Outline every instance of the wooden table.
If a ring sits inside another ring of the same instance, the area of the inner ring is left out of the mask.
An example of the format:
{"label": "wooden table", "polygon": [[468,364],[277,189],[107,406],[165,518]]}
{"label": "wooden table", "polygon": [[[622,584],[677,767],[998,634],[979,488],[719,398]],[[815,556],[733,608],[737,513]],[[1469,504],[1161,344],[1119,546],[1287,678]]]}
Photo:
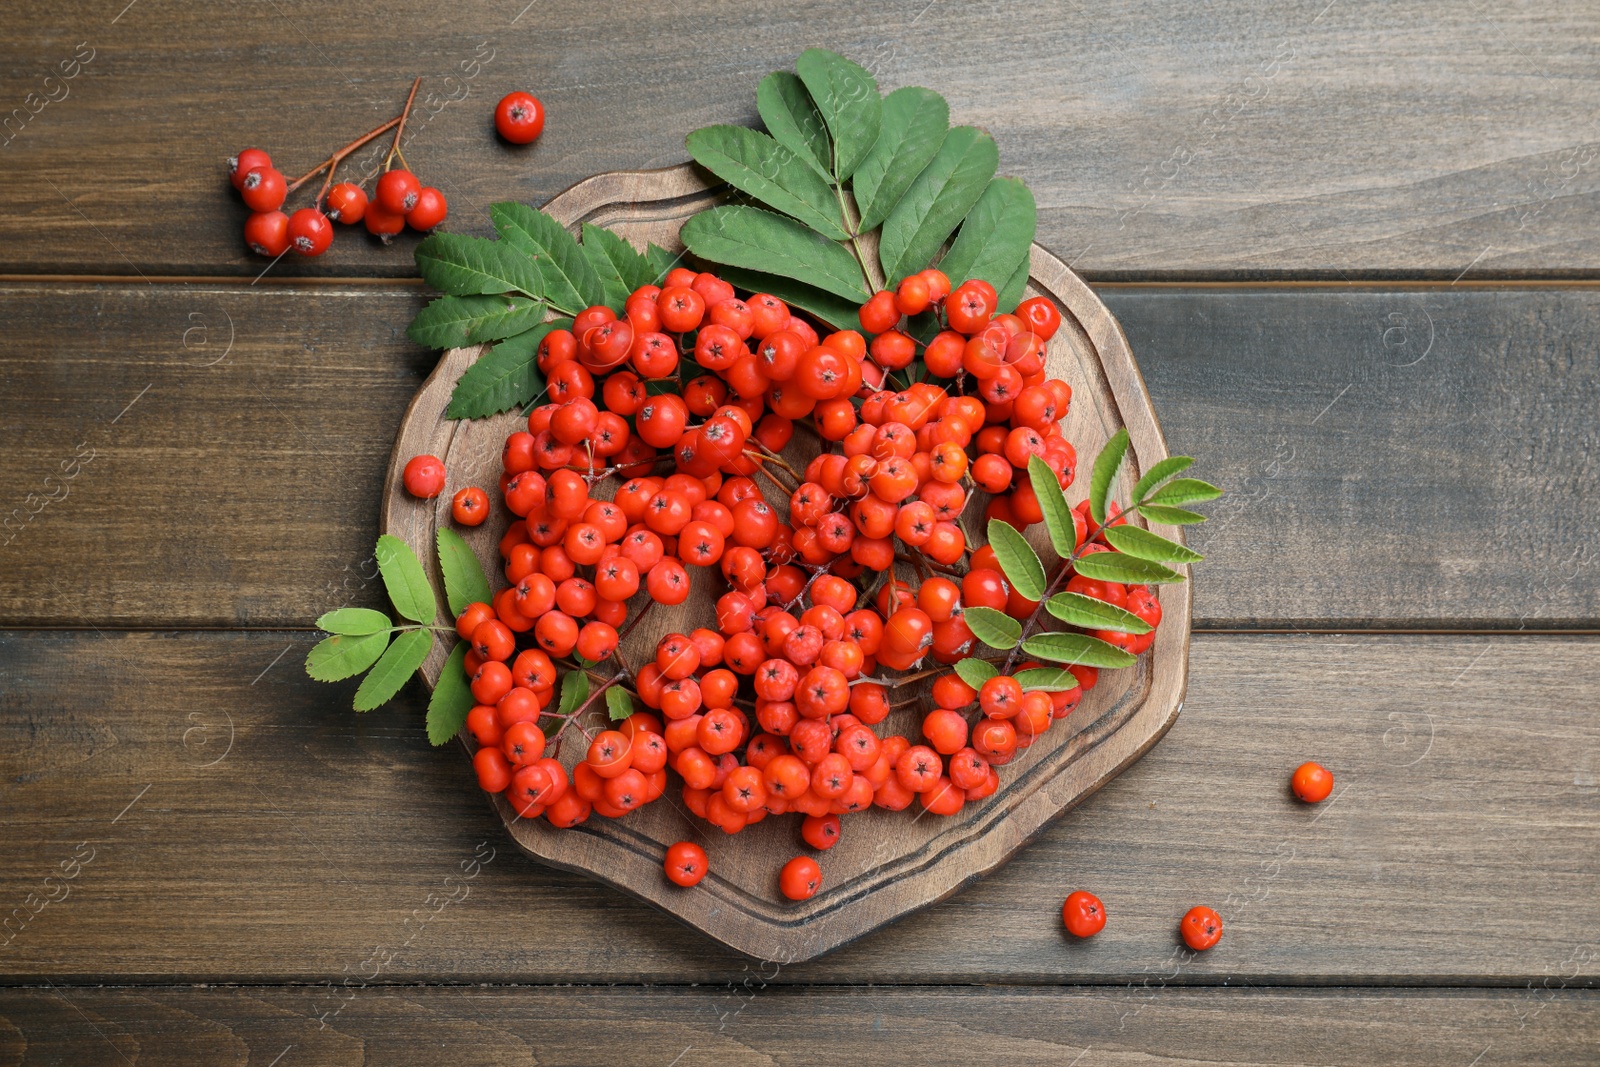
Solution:
{"label": "wooden table", "polygon": [[[594,1063],[689,1067],[713,1063],[1600,1063],[1600,647],[1600,343],[1599,14],[1592,5],[1427,4],[1382,0],[1204,4],[702,4],[609,12],[564,0],[233,5],[19,0],[7,7],[0,104],[11,115],[0,154],[0,482],[6,519],[0,572],[0,1063]],[[428,747],[417,692],[364,717],[300,667],[320,610],[382,602],[369,560],[381,479],[399,415],[434,360],[402,335],[423,297],[408,251],[344,232],[323,259],[265,264],[244,254],[221,160],[254,143],[295,169],[392,114],[414,75],[426,77],[408,161],[450,195],[454,230],[487,233],[486,203],[512,196],[539,202],[587,174],[679,162],[684,131],[714,121],[754,122],[754,81],[818,43],[868,63],[885,87],[922,83],[946,93],[959,120],[986,126],[1040,201],[1040,239],[1093,281],[1126,328],[1172,445],[1230,492],[1193,542],[1203,551],[1189,699],[1177,726],[1146,758],[981,884],[820,961],[786,968],[749,964],[614,891],[541,867],[511,850],[456,749]],[[516,86],[538,92],[552,117],[538,146],[514,152],[488,136],[491,103]],[[1088,944],[1063,938],[1056,909],[1076,885],[1108,901],[1112,925]],[[1225,913],[1224,942],[1198,959],[1178,951],[1175,917],[1199,901]],[[1285,797],[1287,771],[1309,757],[1336,769],[1337,795],[1313,810]],[[460,894],[462,863],[493,854]]]}

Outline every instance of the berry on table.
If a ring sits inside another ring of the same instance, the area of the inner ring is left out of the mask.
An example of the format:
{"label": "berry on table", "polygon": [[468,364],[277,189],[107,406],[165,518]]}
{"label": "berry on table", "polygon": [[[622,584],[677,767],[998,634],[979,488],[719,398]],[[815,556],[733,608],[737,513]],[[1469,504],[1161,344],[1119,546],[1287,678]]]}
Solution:
{"label": "berry on table", "polygon": [[420,499],[431,499],[438,496],[443,490],[446,480],[446,471],[443,462],[435,456],[425,454],[414,457],[408,461],[403,471],[403,485],[411,495]]}
{"label": "berry on table", "polygon": [[527,144],[537,139],[543,129],[545,117],[544,108],[537,98],[525,91],[516,91],[508,94],[499,101],[495,111],[495,126],[501,137],[514,144]]}
{"label": "berry on table", "polygon": [[808,899],[816,893],[821,883],[821,866],[813,859],[803,856],[797,856],[786,863],[780,872],[779,887],[784,896],[791,900],[798,901]]}
{"label": "berry on table", "polygon": [[486,494],[482,489],[475,487],[466,487],[456,493],[452,501],[452,515],[456,522],[468,526],[479,526],[489,515],[489,502]]}
{"label": "berry on table", "polygon": [[685,887],[690,887],[699,883],[708,871],[708,858],[703,848],[691,842],[681,841],[668,847],[664,862],[664,869],[667,876],[674,884]]}
{"label": "berry on table", "polygon": [[441,191],[436,188],[429,186],[420,189],[415,204],[405,217],[407,224],[416,230],[424,232],[434,228],[444,221],[447,215],[447,202]]}
{"label": "berry on table", "polygon": [[1104,928],[1107,916],[1102,902],[1093,894],[1081,890],[1070,893],[1064,903],[1062,911],[1063,922],[1069,933],[1078,938],[1088,938],[1098,933]]}
{"label": "berry on table", "polygon": [[1180,931],[1183,939],[1189,948],[1197,952],[1207,950],[1216,945],[1222,936],[1223,928],[1222,919],[1215,910],[1204,906],[1196,906],[1188,911],[1180,922]]}
{"label": "berry on table", "polygon": [[247,220],[244,229],[245,240],[251,251],[257,254],[276,258],[289,250],[290,242],[288,233],[289,217],[279,209],[254,214]]}
{"label": "berry on table", "polygon": [[420,181],[410,171],[397,169],[386,171],[377,182],[374,199],[387,213],[404,215],[417,206],[421,189]]}
{"label": "berry on table", "polygon": [[1332,773],[1316,762],[1305,762],[1293,772],[1291,779],[1291,789],[1297,798],[1306,803],[1318,803],[1326,799],[1333,790],[1334,778]]}

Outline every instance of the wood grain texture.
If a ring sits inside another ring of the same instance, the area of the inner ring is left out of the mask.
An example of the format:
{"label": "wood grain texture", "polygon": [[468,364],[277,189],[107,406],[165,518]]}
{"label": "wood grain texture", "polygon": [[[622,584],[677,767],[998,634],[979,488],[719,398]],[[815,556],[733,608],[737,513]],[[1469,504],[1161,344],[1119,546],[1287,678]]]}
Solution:
{"label": "wood grain texture", "polygon": [[824,1063],[841,1065],[1002,1063],[1046,1067],[1157,1062],[1178,1067],[1307,1063],[1387,1066],[1482,1063],[1501,1065],[1588,1064],[1600,1033],[1596,993],[1562,989],[1411,991],[1208,989],[1147,988],[899,989],[761,988],[759,980],[707,988],[377,988],[331,991],[312,988],[130,989],[29,988],[0,991],[0,1063],[230,1065],[321,1065],[450,1063],[459,1067],[505,1067],[557,1063],[639,1067]]}
{"label": "wood grain texture", "polygon": [[[1201,457],[1195,472],[1230,490],[1190,539],[1208,557],[1194,589],[1197,627],[1592,629],[1600,615],[1600,542],[1580,503],[1599,496],[1600,354],[1585,340],[1600,331],[1600,291],[1586,288],[1509,290],[1223,289],[1159,287],[1104,290],[1103,297],[1127,332],[1173,451]],[[383,606],[370,559],[385,472],[400,416],[437,359],[404,339],[403,328],[426,297],[420,288],[0,284],[0,313],[7,323],[0,393],[0,525],[0,622],[9,625],[228,627],[300,626],[341,603]]]}
{"label": "wood grain texture", "polygon": [[[1600,983],[1600,729],[1592,714],[1600,689],[1595,637],[1236,636],[1196,634],[1186,710],[1161,745],[978,885],[820,961],[784,968],[780,982],[1053,982],[1523,984],[1581,964],[1572,985]],[[347,706],[352,686],[312,683],[300,667],[309,634],[100,634],[14,632],[0,636],[0,910],[9,920],[0,965],[9,982],[339,981],[382,949],[385,981],[647,982],[724,981],[748,973],[736,955],[620,893],[535,863],[512,848],[457,749],[427,746],[417,686],[393,706],[358,717]],[[1091,943],[1069,943],[1059,928],[1060,900],[1081,885],[1106,900],[1112,924]],[[1195,960],[1176,955],[1176,918],[1200,901],[1219,908],[1229,925],[1220,946]],[[1311,757],[1335,770],[1339,791],[1320,808],[1303,808],[1286,795],[1289,770]],[[63,884],[61,874],[86,841],[94,856]],[[714,868],[733,846],[716,834],[704,840]]]}
{"label": "wood grain texture", "polygon": [[[849,819],[850,832],[828,852],[822,888],[804,902],[787,901],[776,889],[775,874],[794,854],[793,834],[770,826],[751,828],[692,894],[684,894],[660,876],[666,849],[706,828],[670,797],[617,822],[594,815],[575,832],[558,831],[543,820],[522,818],[503,797],[494,804],[516,845],[547,864],[589,875],[638,896],[752,958],[790,963],[814,958],[945,897],[999,866],[1045,826],[1129,766],[1160,739],[1177,717],[1186,685],[1192,590],[1184,583],[1159,586],[1163,623],[1148,656],[1124,671],[1108,671],[1074,716],[1003,768],[998,792],[949,819],[874,809]],[[1086,457],[1096,456],[1116,430],[1126,428],[1130,442],[1123,490],[1168,455],[1150,400],[1121,330],[1103,303],[1060,260],[1034,245],[1027,296],[1047,295],[1062,311],[1062,327],[1051,344],[1046,371],[1075,382],[1074,403],[1061,428]],[[510,412],[482,420],[451,420],[443,417],[458,380],[486,349],[485,345],[448,351],[406,412],[387,471],[379,530],[405,540],[425,564],[440,602],[444,588],[434,548],[440,528],[460,529],[449,516],[446,495],[420,501],[400,487],[405,465],[415,454],[437,454],[456,478],[484,486],[497,483],[506,436],[526,426],[524,416]],[[569,227],[598,218],[639,249],[653,242],[675,254],[684,251],[677,231],[689,214],[718,204],[723,198],[689,166],[649,172],[600,175],[556,197],[546,210]],[[716,599],[728,586],[707,570],[681,604],[659,610],[624,643],[615,667],[649,660],[662,633],[685,633],[716,618]],[[499,540],[515,517],[496,499],[489,519],[466,535],[496,590],[503,588]],[[792,469],[804,470],[825,442],[802,426],[784,453]],[[892,714],[878,733],[917,737],[923,709],[910,706]],[[445,668],[447,646],[437,642],[420,671],[431,688]],[[964,518],[968,542],[983,544],[980,494]],[[788,519],[788,495],[763,486],[781,519]],[[560,756],[569,769],[582,757],[583,748],[570,744]],[[1051,552],[1042,524],[1032,531],[1036,550]],[[614,478],[595,486],[591,495],[608,498],[618,485]],[[629,605],[633,613],[643,612],[652,598],[640,592]],[[1157,525],[1156,533],[1182,542],[1181,528]],[[1088,494],[1082,482],[1069,495],[1074,505]],[[589,724],[607,722],[602,705],[595,708]],[[470,752],[478,746],[465,728],[459,736]]]}
{"label": "wood grain texture", "polygon": [[[1586,5],[1521,10],[1481,0],[1440,7],[1417,0],[1311,0],[1272,7],[1230,0],[1179,12],[1151,0],[1097,4],[1093,20],[1041,0],[985,8],[824,3],[730,8],[700,0],[678,6],[672,25],[574,2],[454,4],[445,23],[424,0],[388,0],[354,21],[336,5],[290,2],[241,8],[139,4],[120,16],[95,3],[28,0],[10,5],[0,95],[11,121],[0,174],[0,271],[256,274],[266,264],[243,253],[243,209],[222,180],[222,160],[249,143],[267,147],[292,178],[349,138],[396,115],[413,75],[425,78],[405,157],[451,198],[451,229],[487,233],[486,204],[508,197],[541,201],[591,173],[679,163],[688,131],[713,122],[754,123],[756,80],[818,44],[864,62],[885,89],[922,83],[948,95],[954,120],[987,128],[1000,144],[1003,171],[1026,179],[1039,197],[1041,243],[1091,277],[1286,274],[1461,274],[1591,272],[1600,266],[1600,242],[1592,225],[1600,176],[1592,55],[1600,20]],[[360,233],[340,236],[330,256],[273,267],[284,274],[411,275],[410,237],[385,250]],[[489,112],[502,93],[524,87],[543,97],[551,119],[535,147],[515,150],[491,136]],[[59,75],[82,41],[94,54],[70,81]],[[352,159],[350,174],[381,160],[382,146]]]}

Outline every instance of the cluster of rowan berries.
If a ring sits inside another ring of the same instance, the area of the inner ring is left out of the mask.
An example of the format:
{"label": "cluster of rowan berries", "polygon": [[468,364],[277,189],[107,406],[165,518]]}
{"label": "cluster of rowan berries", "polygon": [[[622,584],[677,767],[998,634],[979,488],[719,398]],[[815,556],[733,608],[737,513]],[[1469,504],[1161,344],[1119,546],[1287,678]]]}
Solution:
{"label": "cluster of rowan berries", "polygon": [[291,215],[281,210],[289,193],[303,181],[321,171],[326,164],[291,185],[262,149],[246,148],[228,161],[230,181],[252,213],[244,225],[244,239],[252,252],[275,258],[291,250],[300,255],[317,257],[327,251],[333,241],[333,220],[351,225],[364,221],[368,232],[387,240],[408,225],[419,231],[429,231],[445,220],[449,206],[438,188],[422,186],[414,174],[404,169],[387,170],[380,176],[371,199],[361,185],[343,181],[326,188],[314,206],[299,209]]}
{"label": "cluster of rowan berries", "polygon": [[[771,294],[742,299],[717,276],[679,269],[628,296],[622,311],[592,306],[543,338],[536,355],[549,396],[505,442],[499,495],[515,518],[500,544],[509,588],[457,619],[476,705],[467,717],[481,787],[506,796],[519,815],[570,828],[594,813],[617,818],[665,793],[669,766],[681,777],[684,806],[731,835],[773,814],[801,813],[801,839],[820,850],[839,839],[841,816],[875,807],[952,815],[998,788],[997,770],[1066,715],[1098,678],[1094,667],[1068,667],[1081,684],[1068,692],[1026,691],[1012,672],[974,687],[942,667],[890,681],[877,673],[957,662],[976,646],[962,610],[983,605],[1026,620],[1039,609],[1008,584],[992,547],[969,550],[960,521],[973,490],[991,494],[986,515],[1023,527],[1044,519],[1027,466],[1038,455],[1064,489],[1074,481],[1077,453],[1060,431],[1072,388],[1044,373],[1045,346],[1060,325],[1060,311],[1042,297],[998,315],[994,288],[975,280],[954,288],[938,270],[920,272],[860,308],[862,328],[823,335]],[[662,637],[653,661],[631,670],[621,658],[608,686],[624,684],[647,708],[596,734],[569,773],[553,749],[582,711],[549,711],[564,658],[576,653],[589,668],[616,655],[628,600],[643,587],[652,602],[680,604],[691,591],[691,567],[717,567],[728,588],[716,602],[716,626]],[[919,739],[876,731],[891,711],[888,686],[936,674]],[[1155,627],[1161,608],[1149,588],[1072,577],[1066,588],[1125,607]],[[836,445],[796,473],[779,455],[801,420]],[[798,856],[780,876],[780,890],[798,900],[821,884],[816,862]],[[421,456],[407,465],[407,488],[424,497],[443,490],[443,465]],[[673,881],[693,885],[706,871],[705,855],[676,845],[665,867]],[[901,328],[903,317],[933,310],[942,329],[923,347]],[[488,497],[469,486],[453,502],[458,522],[481,523]],[[913,364],[920,349],[932,379],[884,390],[887,374]],[[1080,545],[1099,532],[1085,505],[1073,511]],[[766,499],[757,474],[787,497],[787,523]],[[1152,635],[1099,634],[1137,652]],[[898,560],[923,576],[916,589],[892,575]],[[610,501],[595,499],[594,489],[613,476],[622,482]],[[561,719],[550,756],[540,715]],[[688,359],[701,370],[684,381]]]}

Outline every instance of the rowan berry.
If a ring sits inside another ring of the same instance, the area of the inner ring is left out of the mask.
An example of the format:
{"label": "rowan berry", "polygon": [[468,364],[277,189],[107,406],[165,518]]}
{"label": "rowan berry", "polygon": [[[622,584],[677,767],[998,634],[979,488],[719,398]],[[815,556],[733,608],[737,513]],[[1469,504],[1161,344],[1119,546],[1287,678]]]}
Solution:
{"label": "rowan berry", "polygon": [[269,165],[265,165],[253,169],[246,174],[239,185],[242,198],[246,205],[256,212],[268,212],[276,210],[282,206],[287,194],[286,180],[281,172]]}
{"label": "rowan berry", "polygon": [[1197,952],[1207,950],[1217,944],[1223,932],[1222,920],[1216,911],[1208,907],[1198,906],[1187,911],[1180,924],[1180,931],[1183,939],[1189,948]]}
{"label": "rowan berry", "polygon": [[1308,762],[1299,766],[1294,772],[1291,779],[1291,787],[1294,794],[1299,800],[1308,803],[1318,803],[1326,799],[1332,792],[1334,781],[1332,773],[1318,763]]}
{"label": "rowan berry", "polygon": [[434,187],[422,187],[418,193],[415,205],[405,215],[407,224],[419,232],[425,232],[433,229],[444,221],[448,213],[448,207],[446,199],[442,192]]}
{"label": "rowan berry", "polygon": [[405,169],[387,170],[379,177],[375,189],[374,201],[386,212],[403,215],[411,211],[418,203],[421,186],[414,174]]}
{"label": "rowan berry", "polygon": [[411,495],[420,499],[431,499],[438,496],[445,486],[446,472],[443,462],[436,457],[429,455],[418,455],[408,461],[403,472],[403,483],[406,489]]}
{"label": "rowan berry", "polygon": [[312,257],[322,255],[333,241],[333,228],[327,217],[313,208],[301,208],[291,215],[288,222],[287,233],[292,250],[299,254]]}
{"label": "rowan berry", "polygon": [[484,491],[476,487],[466,487],[456,493],[452,501],[452,515],[456,522],[466,526],[478,526],[489,516],[489,501]]}
{"label": "rowan berry", "polygon": [[1069,933],[1078,938],[1088,938],[1098,933],[1104,928],[1106,920],[1106,912],[1099,898],[1088,892],[1079,890],[1069,894],[1064,902],[1062,912],[1063,922]]}
{"label": "rowan berry", "polygon": [[511,143],[520,145],[530,143],[537,139],[543,129],[545,118],[544,108],[537,98],[523,90],[506,94],[497,104],[494,115],[495,127],[500,136]]}
{"label": "rowan berry", "polygon": [[815,860],[802,856],[797,856],[786,863],[780,872],[779,883],[780,890],[787,899],[798,901],[807,899],[814,895],[821,884],[821,869]]}

